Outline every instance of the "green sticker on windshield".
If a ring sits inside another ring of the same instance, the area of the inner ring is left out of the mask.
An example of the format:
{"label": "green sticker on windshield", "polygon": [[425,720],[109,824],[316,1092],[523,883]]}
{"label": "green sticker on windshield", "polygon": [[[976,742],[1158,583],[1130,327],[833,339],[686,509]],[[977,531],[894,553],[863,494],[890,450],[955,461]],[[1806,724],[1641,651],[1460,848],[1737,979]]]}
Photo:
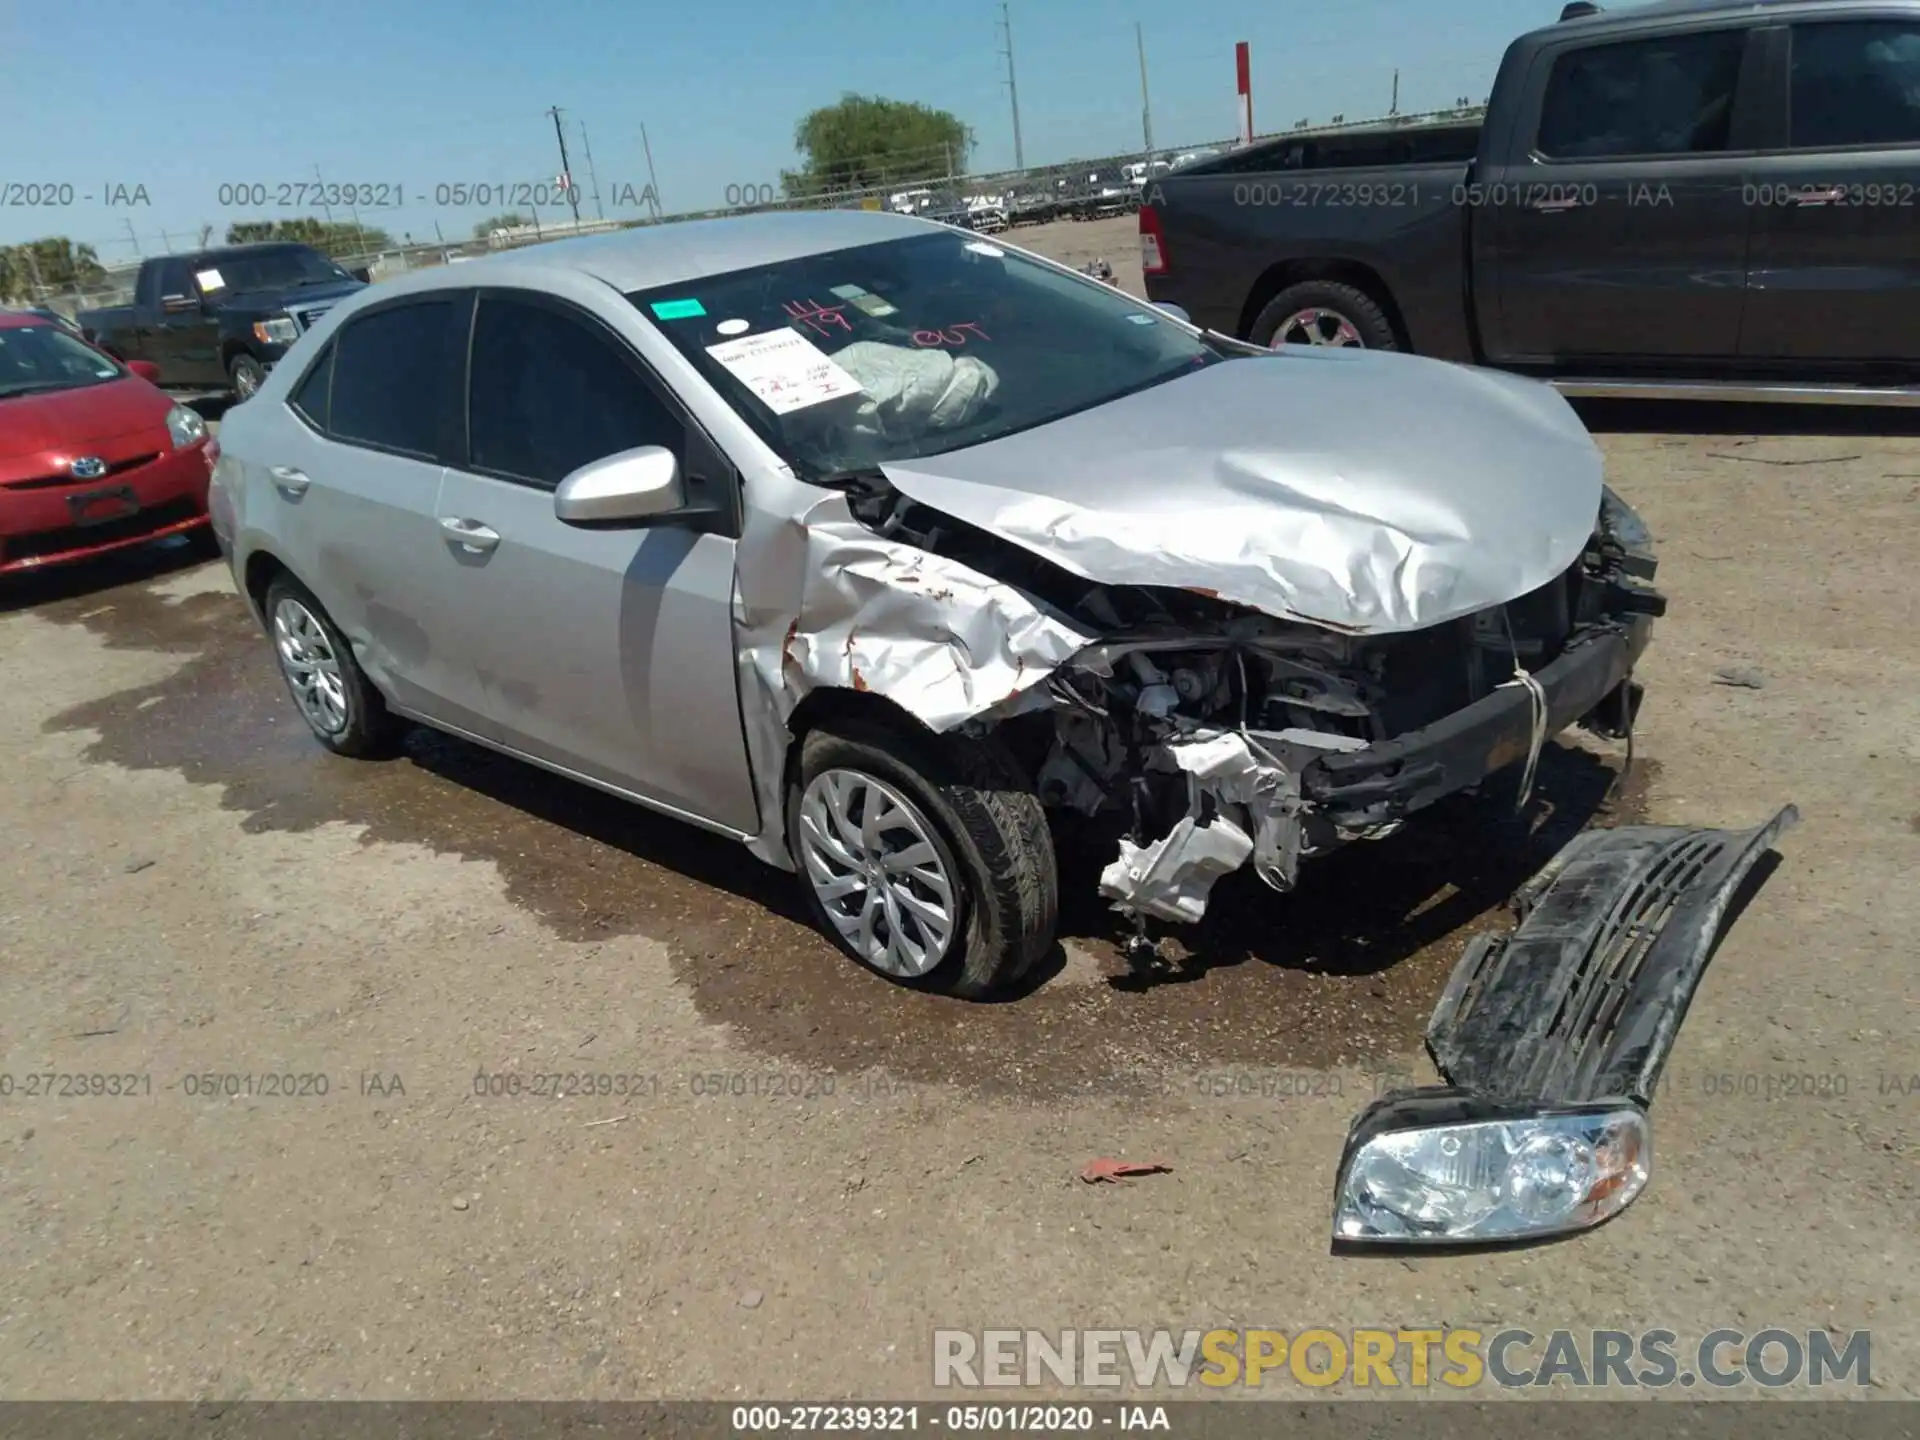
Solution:
{"label": "green sticker on windshield", "polygon": [[652,303],[651,310],[657,319],[670,320],[703,317],[707,314],[703,305],[698,299],[682,299]]}

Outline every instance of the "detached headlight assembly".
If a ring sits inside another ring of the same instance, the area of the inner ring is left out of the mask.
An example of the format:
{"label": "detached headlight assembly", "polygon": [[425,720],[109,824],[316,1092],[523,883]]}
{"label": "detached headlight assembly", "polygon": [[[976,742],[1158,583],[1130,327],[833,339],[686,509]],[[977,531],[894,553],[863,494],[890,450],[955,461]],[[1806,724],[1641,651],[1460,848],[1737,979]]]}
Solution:
{"label": "detached headlight assembly", "polygon": [[297,337],[298,333],[295,323],[291,317],[277,317],[253,323],[252,329],[255,336],[260,342],[268,344],[291,344]]}
{"label": "detached headlight assembly", "polygon": [[166,425],[174,447],[178,449],[187,448],[205,439],[208,433],[205,421],[197,412],[176,403],[167,414]]}
{"label": "detached headlight assembly", "polygon": [[1644,1189],[1651,1170],[1651,1135],[1645,1111],[1629,1101],[1565,1108],[1499,1105],[1447,1089],[1387,1098],[1361,1116],[1349,1137],[1340,1172],[1334,1218],[1334,1247],[1427,1247],[1494,1244],[1547,1237],[1591,1228],[1624,1210]]}

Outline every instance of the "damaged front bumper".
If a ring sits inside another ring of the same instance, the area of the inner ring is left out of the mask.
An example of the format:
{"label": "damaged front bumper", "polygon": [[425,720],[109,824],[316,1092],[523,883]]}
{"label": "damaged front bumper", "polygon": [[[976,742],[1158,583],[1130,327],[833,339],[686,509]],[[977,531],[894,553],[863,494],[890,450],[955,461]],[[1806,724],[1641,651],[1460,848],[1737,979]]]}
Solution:
{"label": "damaged front bumper", "polygon": [[1628,733],[1639,705],[1639,691],[1630,676],[1651,638],[1651,616],[1635,615],[1614,626],[1576,637],[1563,653],[1532,676],[1544,701],[1544,718],[1529,686],[1508,685],[1424,728],[1366,748],[1317,758],[1301,772],[1303,795],[1341,831],[1361,831],[1392,823],[1526,759],[1542,739],[1585,720],[1609,735]]}
{"label": "damaged front bumper", "polygon": [[1518,926],[1511,934],[1477,938],[1453,974],[1430,1021],[1426,1045],[1446,1085],[1386,1095],[1355,1120],[1340,1165],[1334,1216],[1335,1251],[1476,1245],[1542,1238],[1590,1228],[1625,1209],[1648,1182],[1652,1153],[1646,1110],[1669,1052],[1741,885],[1799,813],[1787,805],[1765,824],[1745,832],[1646,826],[1585,832],[1515,896]]}

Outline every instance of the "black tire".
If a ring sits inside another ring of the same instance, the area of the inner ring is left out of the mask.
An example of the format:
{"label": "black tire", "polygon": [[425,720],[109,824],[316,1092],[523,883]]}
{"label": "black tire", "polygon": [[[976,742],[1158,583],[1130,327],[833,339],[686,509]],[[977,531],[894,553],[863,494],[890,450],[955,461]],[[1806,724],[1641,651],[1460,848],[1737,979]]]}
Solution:
{"label": "black tire", "polygon": [[256,393],[265,380],[267,372],[260,362],[249,354],[242,353],[234,356],[229,363],[228,371],[236,402],[244,401]]}
{"label": "black tire", "polygon": [[[351,646],[312,593],[290,577],[282,574],[269,584],[263,603],[269,639],[274,644],[276,663],[297,709],[318,742],[334,753],[353,758],[385,758],[397,752],[407,726],[389,712],[384,699],[359,667]],[[340,677],[345,719],[335,728],[326,727],[316,720],[302,700],[282,655],[279,624],[283,602],[296,606],[311,618],[324,641]]]}
{"label": "black tire", "polygon": [[806,734],[787,796],[787,835],[802,891],[818,926],[855,960],[883,975],[843,939],[809,878],[801,831],[801,797],[812,780],[829,769],[852,770],[884,782],[910,801],[928,823],[947,875],[958,877],[954,922],[944,955],[921,976],[894,982],[970,999],[984,998],[1016,984],[1054,942],[1059,914],[1056,858],[1043,807],[1012,755],[997,740],[909,734],[905,727],[848,719]]}
{"label": "black tire", "polygon": [[1347,284],[1317,280],[1298,283],[1285,289],[1264,307],[1254,322],[1249,338],[1254,343],[1271,347],[1282,324],[1287,318],[1309,309],[1329,311],[1341,318],[1357,332],[1362,348],[1393,351],[1400,348],[1391,323],[1382,307],[1362,290]]}

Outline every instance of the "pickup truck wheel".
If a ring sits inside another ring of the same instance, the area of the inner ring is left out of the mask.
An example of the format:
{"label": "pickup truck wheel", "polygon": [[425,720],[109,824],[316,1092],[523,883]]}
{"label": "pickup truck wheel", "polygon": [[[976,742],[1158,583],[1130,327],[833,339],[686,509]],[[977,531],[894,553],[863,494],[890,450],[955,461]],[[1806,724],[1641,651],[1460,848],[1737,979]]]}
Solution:
{"label": "pickup truck wheel", "polygon": [[855,959],[893,981],[967,998],[983,997],[1013,985],[1053,943],[1057,921],[1057,867],[1043,808],[1010,754],[992,738],[919,737],[893,727],[848,720],[807,734],[787,799],[788,840],[810,907],[822,929]]}
{"label": "pickup truck wheel", "polygon": [[249,355],[241,354],[235,356],[229,364],[229,374],[236,399],[242,401],[249,398],[259,390],[266,377],[266,371],[259,361]]}
{"label": "pickup truck wheel", "polygon": [[1307,281],[1287,288],[1272,300],[1257,316],[1249,338],[1255,343],[1275,347],[1284,344],[1305,344],[1392,350],[1399,348],[1392,326],[1382,308],[1370,297],[1355,287],[1328,281]]}
{"label": "pickup truck wheel", "polygon": [[263,606],[280,671],[299,712],[321,744],[335,753],[354,758],[380,758],[396,752],[405,726],[388,711],[383,698],[361,670],[348,642],[310,592],[283,574],[268,587]]}

